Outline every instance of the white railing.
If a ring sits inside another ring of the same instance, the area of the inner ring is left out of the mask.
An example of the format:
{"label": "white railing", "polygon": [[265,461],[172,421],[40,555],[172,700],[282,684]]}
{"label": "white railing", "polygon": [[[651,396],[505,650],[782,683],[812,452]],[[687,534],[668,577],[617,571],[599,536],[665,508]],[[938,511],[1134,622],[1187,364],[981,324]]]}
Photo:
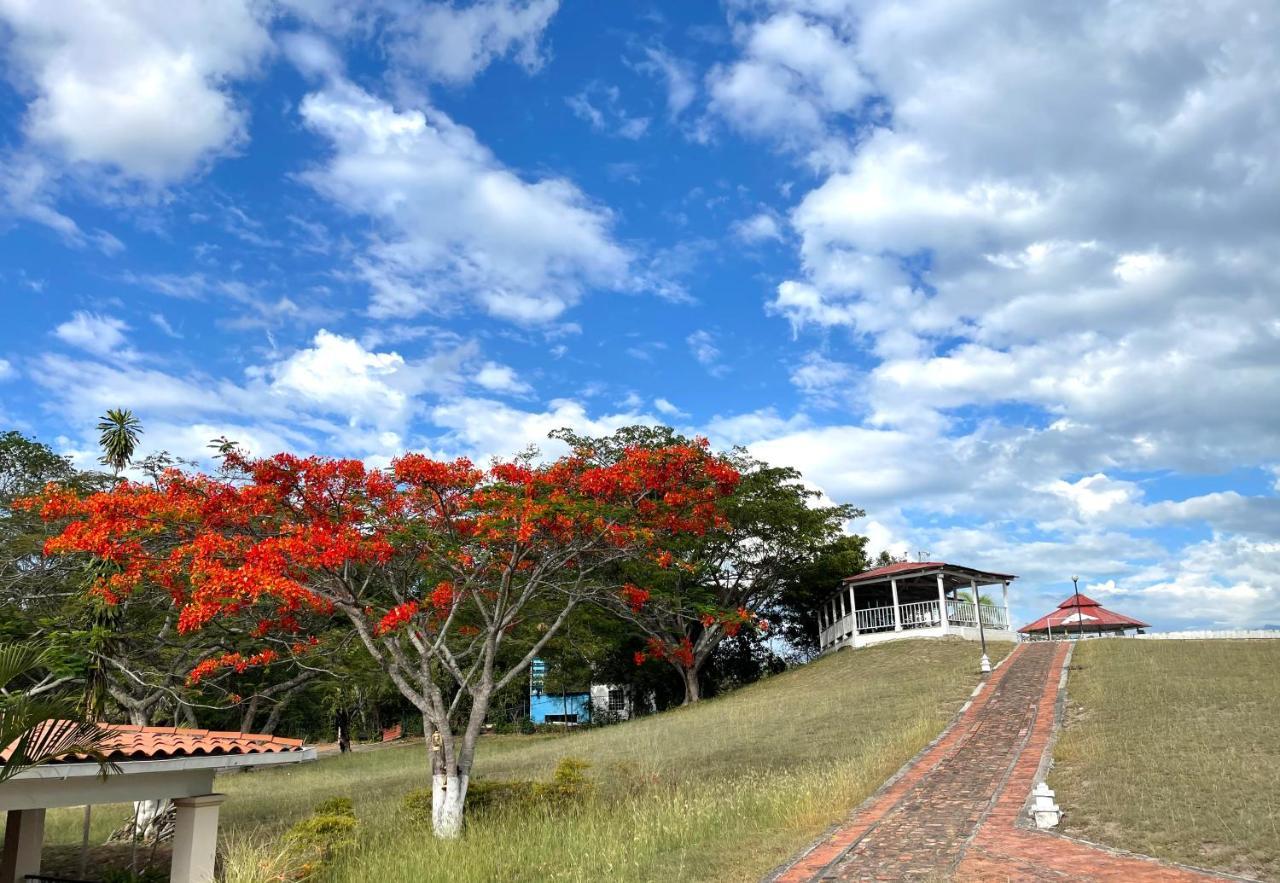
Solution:
{"label": "white railing", "polygon": [[890,630],[894,628],[893,606],[868,608],[857,611],[857,627],[859,632],[868,632]]}
{"label": "white railing", "polygon": [[909,603],[900,606],[900,618],[903,629],[931,627],[940,626],[939,605],[937,600]]}
{"label": "white railing", "polygon": [[978,623],[975,607],[981,610],[982,624],[985,628],[1007,629],[1008,625],[1003,608],[988,604],[980,604],[976,605],[970,601],[959,599],[947,599],[947,615],[949,623],[960,626],[977,627]]}
{"label": "white railing", "polygon": [[[820,647],[826,648],[839,642],[856,627],[857,633],[869,633],[895,630],[894,606],[859,609],[854,615],[846,615],[828,624],[820,633]],[[903,630],[938,627],[942,625],[938,600],[902,604],[898,608],[898,622]],[[955,626],[978,627],[974,602],[958,599],[947,599],[946,606],[948,623]],[[1004,608],[982,603],[979,607],[984,628],[1004,630],[1009,628]]]}

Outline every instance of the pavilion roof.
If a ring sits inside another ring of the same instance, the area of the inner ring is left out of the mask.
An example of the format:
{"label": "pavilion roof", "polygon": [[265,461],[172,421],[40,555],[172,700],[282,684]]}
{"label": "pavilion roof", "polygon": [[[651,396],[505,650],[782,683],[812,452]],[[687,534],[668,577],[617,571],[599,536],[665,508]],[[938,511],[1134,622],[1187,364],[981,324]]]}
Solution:
{"label": "pavilion roof", "polygon": [[1090,626],[1116,629],[1148,627],[1148,623],[1108,610],[1095,600],[1083,595],[1073,595],[1059,604],[1054,611],[1019,629],[1020,633],[1027,633],[1047,631],[1051,628],[1074,629],[1080,630]]}
{"label": "pavilion roof", "polygon": [[[216,756],[298,752],[304,751],[303,741],[263,734],[168,727],[149,727],[120,724],[103,724],[110,737],[102,749],[110,761],[163,760],[184,757],[212,757]],[[13,745],[0,749],[0,762],[8,761]]]}
{"label": "pavilion roof", "polygon": [[918,574],[932,573],[940,571],[983,579],[992,582],[1016,579],[1015,575],[984,571],[944,562],[932,561],[928,562],[901,562],[871,569],[844,579],[844,584],[872,582],[898,577],[906,577]]}

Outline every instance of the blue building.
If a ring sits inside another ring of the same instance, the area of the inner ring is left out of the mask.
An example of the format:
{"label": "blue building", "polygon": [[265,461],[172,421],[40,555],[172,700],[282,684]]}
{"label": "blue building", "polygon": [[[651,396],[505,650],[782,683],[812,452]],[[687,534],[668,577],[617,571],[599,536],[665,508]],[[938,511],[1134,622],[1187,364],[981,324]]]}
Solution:
{"label": "blue building", "polygon": [[530,720],[536,724],[551,723],[570,724],[590,722],[592,708],[590,692],[546,693],[545,688],[547,665],[542,659],[534,659],[530,669],[529,714]]}

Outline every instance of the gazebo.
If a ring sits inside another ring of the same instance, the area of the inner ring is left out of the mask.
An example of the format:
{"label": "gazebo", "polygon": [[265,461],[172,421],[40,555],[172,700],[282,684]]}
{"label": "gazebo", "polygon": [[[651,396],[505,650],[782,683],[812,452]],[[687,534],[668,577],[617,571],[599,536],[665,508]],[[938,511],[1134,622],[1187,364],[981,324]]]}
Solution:
{"label": "gazebo", "polygon": [[1074,594],[1059,604],[1055,610],[1018,630],[1032,639],[1048,639],[1086,637],[1091,633],[1111,636],[1122,635],[1127,629],[1142,629],[1150,627],[1147,623],[1106,609],[1098,602],[1084,595]]}
{"label": "gazebo", "polygon": [[[8,811],[3,850],[0,856],[0,883],[21,883],[29,877],[39,879],[46,812],[48,808],[170,798],[176,808],[170,879],[173,883],[206,883],[214,878],[219,808],[225,796],[213,792],[214,774],[231,769],[313,761],[316,749],[304,747],[301,740],[235,732],[104,724],[111,736],[102,751],[119,769],[103,779],[97,762],[87,759],[47,764],[23,771],[0,786],[0,810]],[[0,761],[8,760],[9,748],[0,749]]]}
{"label": "gazebo", "polygon": [[[976,641],[983,637],[989,640],[1017,641],[1017,635],[1010,629],[1008,607],[1008,588],[1015,575],[985,571],[944,562],[906,562],[875,568],[844,579],[840,588],[825,602],[819,613],[819,643],[821,652],[868,645],[901,638],[957,636]],[[980,588],[997,584],[1002,587],[1000,603],[975,603],[980,597]]]}

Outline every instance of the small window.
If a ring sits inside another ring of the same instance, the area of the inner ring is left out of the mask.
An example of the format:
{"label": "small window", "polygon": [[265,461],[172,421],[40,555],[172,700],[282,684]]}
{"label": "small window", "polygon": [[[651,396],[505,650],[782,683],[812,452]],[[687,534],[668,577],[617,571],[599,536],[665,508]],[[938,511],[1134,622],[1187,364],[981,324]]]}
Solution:
{"label": "small window", "polygon": [[608,695],[608,708],[611,713],[621,713],[625,711],[626,706],[625,695],[623,690],[619,688],[610,688]]}

